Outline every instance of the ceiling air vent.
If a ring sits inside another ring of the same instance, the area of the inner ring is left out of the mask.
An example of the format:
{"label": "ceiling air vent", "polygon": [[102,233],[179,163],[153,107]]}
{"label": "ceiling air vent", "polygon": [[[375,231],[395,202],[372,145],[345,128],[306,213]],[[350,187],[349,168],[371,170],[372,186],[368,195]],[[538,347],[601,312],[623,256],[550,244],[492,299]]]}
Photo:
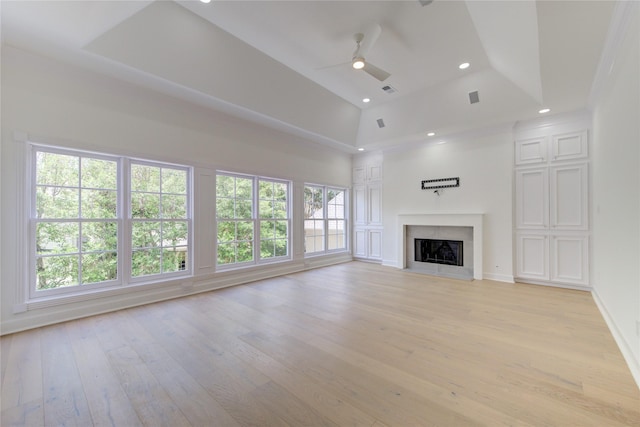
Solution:
{"label": "ceiling air vent", "polygon": [[387,86],[383,86],[382,89],[383,91],[389,94],[396,93],[397,91],[395,88],[389,85],[385,85]]}
{"label": "ceiling air vent", "polygon": [[470,104],[474,104],[479,102],[479,96],[478,91],[473,91],[475,92],[470,92],[469,95]]}
{"label": "ceiling air vent", "polygon": [[377,118],[377,123],[379,128],[384,128],[385,126],[384,122],[382,118],[378,119]]}

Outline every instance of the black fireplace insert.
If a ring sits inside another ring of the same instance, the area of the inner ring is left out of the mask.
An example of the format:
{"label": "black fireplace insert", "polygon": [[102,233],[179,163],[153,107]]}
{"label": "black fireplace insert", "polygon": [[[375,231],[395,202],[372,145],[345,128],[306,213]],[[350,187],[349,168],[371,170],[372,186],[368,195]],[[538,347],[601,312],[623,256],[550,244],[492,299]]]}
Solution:
{"label": "black fireplace insert", "polygon": [[463,241],[435,239],[425,239],[415,238],[415,261],[421,262],[443,264],[457,266],[463,266]]}

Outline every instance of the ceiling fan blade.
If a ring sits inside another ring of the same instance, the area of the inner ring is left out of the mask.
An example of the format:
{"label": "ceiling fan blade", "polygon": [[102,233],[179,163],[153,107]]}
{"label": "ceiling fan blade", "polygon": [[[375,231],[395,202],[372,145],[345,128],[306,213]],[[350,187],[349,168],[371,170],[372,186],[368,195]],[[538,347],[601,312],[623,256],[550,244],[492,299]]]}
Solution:
{"label": "ceiling fan blade", "polygon": [[374,22],[373,22],[364,29],[363,36],[362,40],[359,46],[358,52],[359,56],[366,57],[369,51],[375,43],[379,37],[382,31],[382,29],[380,25]]}
{"label": "ceiling fan blade", "polygon": [[390,75],[391,74],[375,66],[370,63],[365,61],[365,65],[363,69],[367,73],[380,81],[383,81],[387,79]]}

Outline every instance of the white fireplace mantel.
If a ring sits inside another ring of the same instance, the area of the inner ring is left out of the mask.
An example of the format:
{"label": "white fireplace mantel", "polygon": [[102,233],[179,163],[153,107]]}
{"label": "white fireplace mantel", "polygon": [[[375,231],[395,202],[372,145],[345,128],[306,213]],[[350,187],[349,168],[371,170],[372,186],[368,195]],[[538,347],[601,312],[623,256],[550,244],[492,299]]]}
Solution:
{"label": "white fireplace mantel", "polygon": [[404,214],[398,215],[398,268],[402,269],[406,268],[406,226],[461,226],[473,228],[473,278],[480,280],[483,278],[483,258],[482,254],[483,240],[483,214],[453,213],[428,213],[424,214]]}

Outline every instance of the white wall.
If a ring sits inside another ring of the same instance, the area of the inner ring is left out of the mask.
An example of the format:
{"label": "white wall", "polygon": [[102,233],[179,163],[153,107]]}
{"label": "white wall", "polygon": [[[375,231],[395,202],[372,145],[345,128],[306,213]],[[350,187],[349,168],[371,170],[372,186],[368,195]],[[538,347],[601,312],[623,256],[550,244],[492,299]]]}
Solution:
{"label": "white wall", "polygon": [[[310,182],[349,187],[351,180],[351,156],[274,130],[224,115],[211,110],[71,66],[63,64],[13,48],[2,46],[2,159],[1,203],[3,207],[1,227],[3,255],[0,276],[2,333],[176,296],[308,267],[314,263],[331,262],[330,258],[312,261],[303,259],[302,232],[294,238],[292,251],[294,259],[284,265],[254,268],[252,272],[229,272],[194,278],[193,286],[183,289],[179,283],[103,298],[14,313],[25,281],[16,248],[20,248],[24,218],[19,202],[25,177],[21,174],[20,143],[14,140],[14,132],[24,132],[34,141],[140,157],[153,160],[166,160],[210,169],[217,168],[292,180],[294,184],[294,218],[301,218],[302,204],[301,199],[303,182]],[[210,227],[211,221],[202,220],[206,213],[201,212],[200,219],[196,218],[195,239],[211,232],[197,227]],[[200,185],[208,185],[212,195],[214,188],[211,180]],[[301,220],[292,227],[302,230]]]}
{"label": "white wall", "polygon": [[[594,143],[593,148],[593,246],[592,267],[594,295],[638,383],[640,384],[640,339],[636,324],[640,321],[640,43],[639,4],[630,1],[621,19],[629,19],[627,31],[619,35],[618,43],[605,67],[599,95],[595,102],[593,114]],[[621,26],[616,25],[612,29],[620,31]]]}
{"label": "white wall", "polygon": [[[480,134],[463,136],[439,145],[433,142],[407,150],[386,152],[384,158],[383,216],[384,224],[383,264],[396,266],[397,262],[398,233],[396,223],[399,214],[451,213],[484,213],[483,234],[483,269],[485,278],[513,282],[512,216],[513,137],[511,131],[502,129],[489,136]],[[439,196],[431,190],[421,190],[421,180],[460,177],[460,187],[441,190]]]}

